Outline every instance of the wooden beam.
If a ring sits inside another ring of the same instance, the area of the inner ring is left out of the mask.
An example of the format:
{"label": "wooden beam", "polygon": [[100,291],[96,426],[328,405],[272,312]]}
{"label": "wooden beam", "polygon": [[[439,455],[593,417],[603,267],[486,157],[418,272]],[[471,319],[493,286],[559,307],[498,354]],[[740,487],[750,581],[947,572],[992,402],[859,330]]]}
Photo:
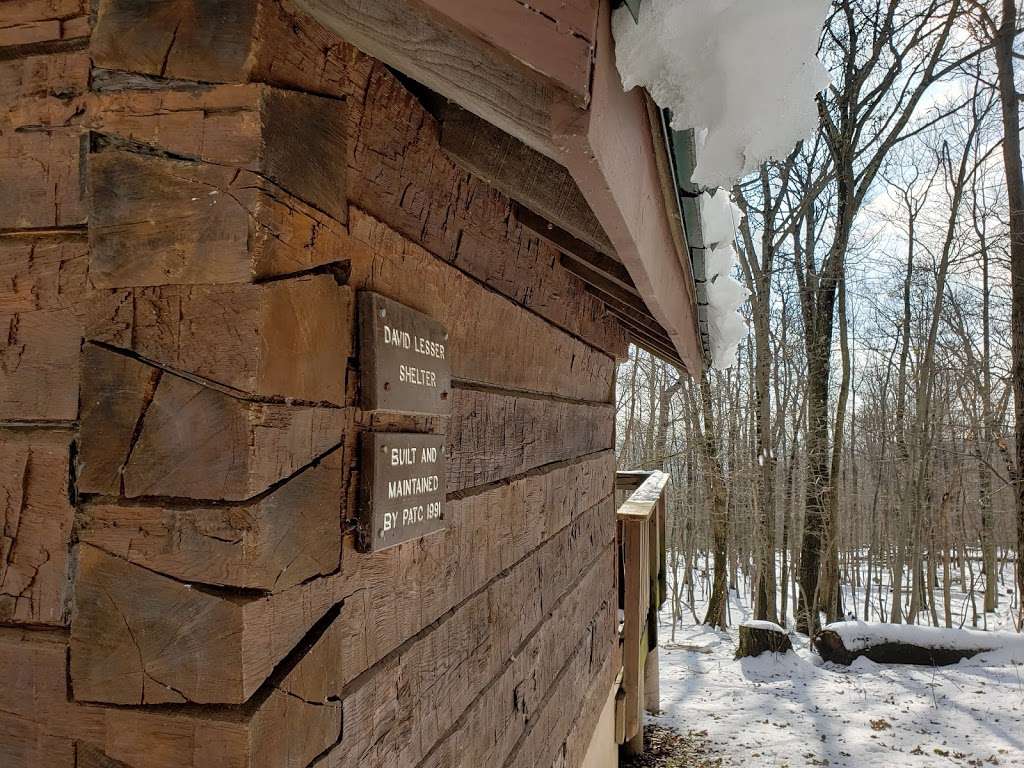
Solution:
{"label": "wooden beam", "polygon": [[[443,150],[460,166],[532,211],[536,212],[563,230],[576,242],[581,242],[590,250],[613,256],[614,248],[574,180],[563,166],[456,104],[447,100],[437,108],[441,124],[440,143]],[[529,223],[521,218],[521,222],[530,227]]]}
{"label": "wooden beam", "polygon": [[665,346],[662,342],[653,341],[646,337],[640,332],[630,329],[629,334],[631,342],[641,349],[677,367],[682,367],[682,363],[678,360],[678,356],[671,347]]}
{"label": "wooden beam", "polygon": [[417,0],[295,0],[297,6],[359,49],[453,100],[505,132],[517,137],[534,149],[552,158],[557,158],[559,150],[551,136],[552,104],[561,103],[571,107],[574,97],[554,82],[460,24],[457,18],[449,17],[446,3]]}
{"label": "wooden beam", "polygon": [[584,193],[655,318],[667,330],[689,373],[696,374],[703,370],[704,361],[698,333],[693,282],[687,255],[677,251],[666,210],[647,110],[641,90],[624,92],[615,66],[611,24],[610,0],[602,0],[590,108],[583,116],[560,105],[554,113],[556,140],[565,151],[560,157]]}
{"label": "wooden beam", "polygon": [[648,311],[644,302],[637,294],[624,288],[608,278],[603,272],[593,269],[583,262],[562,254],[559,260],[563,267],[597,290],[602,294],[614,298],[622,305],[630,308],[640,315],[647,315]]}
{"label": "wooden beam", "polygon": [[609,278],[634,294],[639,295],[628,272],[622,264],[610,255],[608,250],[597,248],[583,238],[578,238],[558,223],[534,212],[524,205],[515,206],[515,217],[521,224],[564,254],[606,274]]}
{"label": "wooden beam", "polygon": [[626,329],[632,343],[650,353],[682,369],[685,367],[667,336],[654,334],[638,326],[634,319],[620,313],[609,305],[608,310],[617,317]]}
{"label": "wooden beam", "polygon": [[[563,165],[574,179],[654,318],[664,327],[687,370],[694,375],[703,370],[704,360],[697,323],[696,302],[688,254],[680,248],[667,211],[663,179],[644,95],[639,89],[624,93],[614,59],[610,0],[598,0],[589,104],[583,109],[570,90],[516,56],[507,37],[477,12],[463,17],[465,2],[451,0],[296,0],[298,6],[352,44],[451,100],[540,153]],[[485,8],[496,4],[498,0],[485,0]]]}
{"label": "wooden beam", "polygon": [[589,24],[590,29],[572,31],[562,28],[561,20],[552,14],[562,14],[561,9],[550,9],[548,14],[538,12],[525,3],[502,0],[422,0],[425,5],[450,18],[457,20],[463,27],[554,82],[573,96],[574,103],[584,108],[589,100],[591,53],[598,4],[596,0],[577,1],[572,4],[585,6],[577,10]]}
{"label": "wooden beam", "polygon": [[684,369],[686,369],[667,332],[654,320],[623,265],[590,247],[523,206],[516,206],[516,216],[519,222],[562,252],[560,264],[588,285],[588,290],[603,301],[608,309],[628,331],[636,344],[647,351]]}
{"label": "wooden beam", "polygon": [[598,289],[588,286],[588,290],[603,300],[608,311],[615,315],[625,325],[631,330],[638,329],[650,337],[657,340],[672,350],[672,342],[666,331],[649,315],[645,313],[638,313],[630,307],[619,302],[616,298],[606,294],[602,294]]}

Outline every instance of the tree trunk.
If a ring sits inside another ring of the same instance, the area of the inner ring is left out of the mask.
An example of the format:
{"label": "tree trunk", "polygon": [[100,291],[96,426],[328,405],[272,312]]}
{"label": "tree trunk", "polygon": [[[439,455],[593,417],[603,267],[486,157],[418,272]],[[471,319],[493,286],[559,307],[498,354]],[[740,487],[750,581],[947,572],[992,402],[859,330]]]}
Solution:
{"label": "tree trunk", "polygon": [[[1024,474],[1024,172],[1021,165],[1019,98],[1015,83],[1014,44],[1016,35],[1017,5],[1016,0],[1002,0],[1002,16],[995,44],[995,53],[1003,127],[1003,141],[1002,146],[1009,207],[1010,244],[1010,268],[1012,288],[1011,339],[1012,360],[1011,369],[1015,411],[1014,425],[1016,440],[1015,503],[1017,523],[1017,594],[1024,597],[1024,565],[1020,553],[1024,552]],[[1020,599],[1018,623],[1024,625],[1024,599]]]}
{"label": "tree trunk", "polygon": [[704,421],[703,440],[705,467],[711,512],[714,580],[704,624],[722,629],[727,629],[728,577],[727,543],[728,539],[728,518],[727,501],[719,453],[708,373],[704,371],[700,383],[700,397]]}

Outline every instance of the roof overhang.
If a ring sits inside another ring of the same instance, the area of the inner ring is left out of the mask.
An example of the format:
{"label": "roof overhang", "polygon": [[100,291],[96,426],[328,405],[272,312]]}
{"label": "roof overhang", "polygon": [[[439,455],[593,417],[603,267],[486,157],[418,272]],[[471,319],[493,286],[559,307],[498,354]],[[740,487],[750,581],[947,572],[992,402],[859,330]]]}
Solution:
{"label": "roof overhang", "polygon": [[[679,210],[673,162],[664,142],[660,115],[640,89],[625,93],[615,66],[611,24],[611,0],[532,0],[529,5],[511,0],[294,0],[299,7],[360,49],[443,96],[566,170],[600,227],[568,233],[598,253],[612,257],[623,265],[635,292],[659,328],[648,329],[671,356],[693,374],[699,374],[706,362],[697,320],[697,298],[690,256]],[[592,267],[569,258],[579,274],[593,273]]]}

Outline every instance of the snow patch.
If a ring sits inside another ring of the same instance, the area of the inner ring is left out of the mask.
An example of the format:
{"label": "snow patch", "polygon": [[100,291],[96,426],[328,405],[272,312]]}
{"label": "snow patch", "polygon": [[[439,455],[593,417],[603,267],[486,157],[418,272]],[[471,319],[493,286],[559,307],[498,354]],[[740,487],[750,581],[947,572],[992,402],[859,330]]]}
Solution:
{"label": "snow patch", "polygon": [[746,627],[754,629],[780,632],[778,633],[786,634],[786,630],[781,626],[774,622],[763,620],[749,620],[741,623],[739,627]]}
{"label": "snow patch", "polygon": [[786,156],[798,142],[815,131],[819,117],[813,96],[828,86],[830,78],[815,54],[829,3],[825,0],[648,0],[642,4],[637,23],[624,5],[613,16],[617,65],[625,90],[645,86],[659,106],[670,109],[675,130],[697,129],[698,161],[692,181],[711,187],[727,187],[766,160]]}

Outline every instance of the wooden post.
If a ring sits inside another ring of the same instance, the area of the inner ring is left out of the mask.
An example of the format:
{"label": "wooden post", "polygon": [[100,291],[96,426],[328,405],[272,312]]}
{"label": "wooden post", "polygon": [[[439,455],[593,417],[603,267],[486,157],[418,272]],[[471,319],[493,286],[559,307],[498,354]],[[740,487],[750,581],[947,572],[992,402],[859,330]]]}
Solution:
{"label": "wooden post", "polygon": [[647,712],[654,714],[660,714],[660,689],[658,648],[656,647],[648,651],[645,665],[644,686],[644,706]]}
{"label": "wooden post", "polygon": [[656,711],[659,706],[657,655],[650,652],[657,644],[657,608],[660,596],[663,496],[669,477],[658,471],[649,475],[617,512],[622,531],[623,610],[624,614],[623,639],[623,742],[630,754],[644,751],[643,710]]}
{"label": "wooden post", "polygon": [[[625,731],[631,750],[638,745],[640,752],[643,748],[642,735],[643,670],[646,653],[646,633],[649,592],[649,577],[646,569],[640,564],[646,564],[649,548],[647,521],[631,521],[624,524],[624,542],[623,549],[626,566],[624,576],[624,648],[623,652],[625,699]],[[639,744],[635,740],[639,733]]]}

